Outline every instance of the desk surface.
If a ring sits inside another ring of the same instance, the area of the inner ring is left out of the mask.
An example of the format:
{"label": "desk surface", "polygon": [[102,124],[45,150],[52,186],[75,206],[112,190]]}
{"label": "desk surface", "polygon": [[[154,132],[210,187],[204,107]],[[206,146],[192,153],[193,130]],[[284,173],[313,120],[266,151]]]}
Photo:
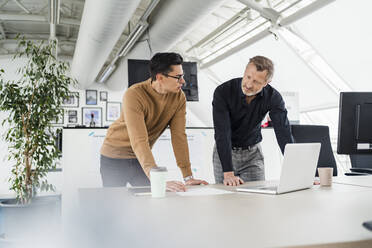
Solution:
{"label": "desk surface", "polygon": [[[149,196],[133,196],[124,188],[81,189],[79,195],[81,208],[84,216],[93,233],[104,234],[104,242],[112,242],[112,248],[117,244],[122,244],[126,247],[269,247],[311,245],[330,243],[361,241],[369,240],[367,246],[372,244],[372,233],[362,227],[362,222],[372,219],[372,188],[339,184],[335,184],[330,188],[315,186],[311,189],[280,195],[270,195],[247,193],[242,193],[208,196],[180,197],[174,193],[168,193],[166,198],[154,199]],[[226,188],[221,185],[211,185],[203,187],[211,187]],[[97,240],[96,244],[102,244]]]}
{"label": "desk surface", "polygon": [[336,183],[352,185],[356,186],[367,187],[371,187],[372,189],[372,175],[367,175],[369,176],[345,176],[335,177],[333,181]]}

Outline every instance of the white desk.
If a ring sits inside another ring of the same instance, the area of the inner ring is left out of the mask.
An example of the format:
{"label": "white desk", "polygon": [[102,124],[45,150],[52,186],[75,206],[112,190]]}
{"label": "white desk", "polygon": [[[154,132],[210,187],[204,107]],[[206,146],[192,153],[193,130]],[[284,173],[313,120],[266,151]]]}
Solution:
{"label": "white desk", "polygon": [[[124,188],[81,189],[79,195],[82,212],[79,217],[85,216],[89,229],[94,236],[88,236],[92,244],[103,247],[138,247],[271,247],[279,247],[311,245],[359,241],[365,246],[356,243],[355,247],[372,247],[372,233],[361,226],[363,221],[372,220],[372,188],[338,184],[334,184],[331,188],[315,186],[311,189],[277,196],[247,193],[242,193],[197,197],[182,197],[172,193],[167,193],[167,197],[162,199],[154,199],[149,196],[134,197]],[[220,185],[209,185],[208,187],[225,187]],[[86,230],[84,224],[82,228]]]}
{"label": "white desk", "polygon": [[[100,153],[99,152],[106,133],[107,129],[103,128],[65,128],[63,131],[62,160],[63,172],[62,170],[63,179],[61,184],[62,192],[62,211],[65,212],[76,206],[76,193],[78,188],[96,188],[102,186],[101,178],[99,170]],[[214,141],[214,129],[193,128],[195,129],[185,129],[189,138],[190,156],[194,176],[204,179],[211,183],[214,183],[212,156]],[[263,140],[262,145],[265,158],[265,163],[266,179],[278,179],[281,171],[281,160],[282,156],[272,128],[262,129]],[[169,128],[168,128],[155,144],[153,148],[153,153],[156,160],[163,166],[167,165],[169,173],[169,180],[182,180],[181,173],[176,164],[171,145]],[[164,163],[169,160],[169,164]]]}
{"label": "white desk", "polygon": [[333,180],[335,183],[351,185],[365,187],[371,187],[372,189],[372,175],[367,175],[369,176],[342,176],[334,178],[334,180]]}

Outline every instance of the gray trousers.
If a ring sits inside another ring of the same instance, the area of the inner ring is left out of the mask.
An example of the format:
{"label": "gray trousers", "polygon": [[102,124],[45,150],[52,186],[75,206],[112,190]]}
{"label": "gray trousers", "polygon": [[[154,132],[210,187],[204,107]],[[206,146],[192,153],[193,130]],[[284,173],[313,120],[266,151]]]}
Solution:
{"label": "gray trousers", "polygon": [[[232,162],[234,174],[235,176],[239,176],[244,182],[261,180],[265,180],[264,156],[263,158],[261,145],[259,143],[252,146],[248,149],[232,149]],[[222,167],[220,159],[215,144],[213,152],[213,160],[214,174],[216,183],[223,183],[224,176]]]}
{"label": "gray trousers", "polygon": [[125,187],[129,182],[133,186],[146,186],[150,185],[150,182],[137,159],[119,159],[111,158],[101,155],[100,160],[100,171],[103,184],[103,187]]}

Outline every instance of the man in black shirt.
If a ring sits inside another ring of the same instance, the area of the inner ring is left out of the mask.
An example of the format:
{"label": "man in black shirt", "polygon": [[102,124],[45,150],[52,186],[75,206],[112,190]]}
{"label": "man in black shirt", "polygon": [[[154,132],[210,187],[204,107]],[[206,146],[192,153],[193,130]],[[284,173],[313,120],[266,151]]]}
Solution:
{"label": "man in black shirt", "polygon": [[273,75],[274,67],[271,60],[262,56],[256,56],[250,59],[245,71],[243,78],[237,78],[227,81],[216,88],[213,99],[213,115],[216,145],[214,149],[213,158],[214,172],[216,183],[223,183],[227,185],[235,186],[241,184],[245,181],[265,180],[264,167],[264,160],[260,144],[262,139],[261,128],[261,123],[268,112],[272,122],[278,143],[284,154],[284,148],[287,143],[293,143],[290,127],[284,102],[279,92],[269,85]]}

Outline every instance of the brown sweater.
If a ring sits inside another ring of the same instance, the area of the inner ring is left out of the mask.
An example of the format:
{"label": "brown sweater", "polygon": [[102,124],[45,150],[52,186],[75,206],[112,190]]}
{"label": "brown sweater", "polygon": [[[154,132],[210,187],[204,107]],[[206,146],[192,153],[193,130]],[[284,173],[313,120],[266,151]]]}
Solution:
{"label": "brown sweater", "polygon": [[156,165],[151,149],[156,141],[169,124],[170,127],[172,144],[177,163],[180,168],[184,177],[192,175],[187,140],[185,131],[186,117],[186,100],[183,92],[162,94],[157,93],[151,86],[151,79],[145,81],[134,85],[127,90],[123,97],[123,104],[120,116],[109,128],[101,150],[101,154],[107,157],[114,158],[137,158],[148,178],[150,169]]}

